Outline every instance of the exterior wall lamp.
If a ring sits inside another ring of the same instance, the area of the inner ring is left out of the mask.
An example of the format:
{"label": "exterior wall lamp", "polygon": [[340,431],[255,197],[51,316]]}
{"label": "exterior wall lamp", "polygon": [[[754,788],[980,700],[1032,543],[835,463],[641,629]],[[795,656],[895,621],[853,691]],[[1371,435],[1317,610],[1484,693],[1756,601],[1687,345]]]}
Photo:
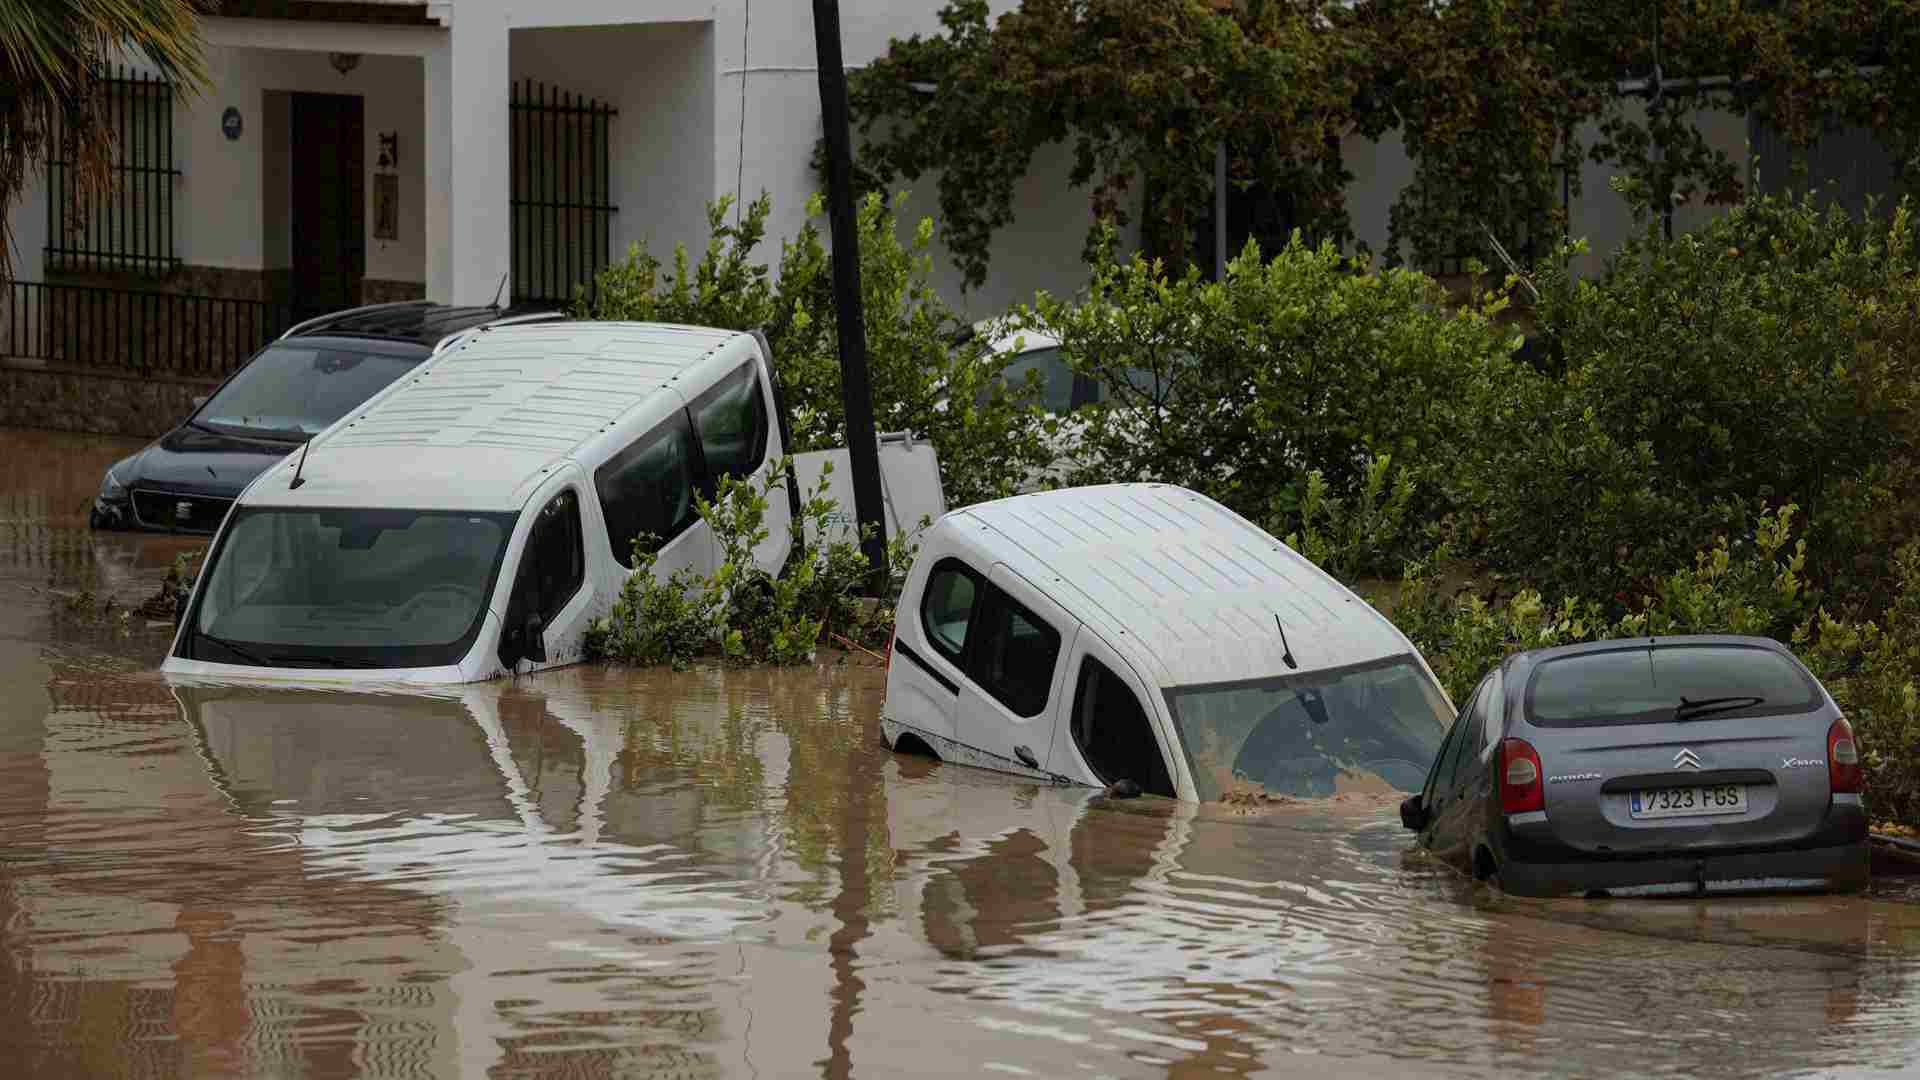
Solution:
{"label": "exterior wall lamp", "polygon": [[334,69],[344,76],[359,66],[361,59],[361,55],[357,53],[334,52],[329,54],[329,62]]}

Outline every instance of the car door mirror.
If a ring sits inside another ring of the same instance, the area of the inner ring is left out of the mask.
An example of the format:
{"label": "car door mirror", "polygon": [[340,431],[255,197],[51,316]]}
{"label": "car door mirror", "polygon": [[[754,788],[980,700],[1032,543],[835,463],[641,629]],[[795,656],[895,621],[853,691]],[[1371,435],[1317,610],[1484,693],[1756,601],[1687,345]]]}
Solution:
{"label": "car door mirror", "polygon": [[548,659],[544,639],[544,621],[538,613],[528,614],[524,624],[522,648],[525,658],[537,662],[544,662]]}
{"label": "car door mirror", "polygon": [[1413,795],[1402,801],[1399,808],[1402,824],[1406,829],[1417,832],[1423,830],[1428,821],[1428,812],[1421,795]]}

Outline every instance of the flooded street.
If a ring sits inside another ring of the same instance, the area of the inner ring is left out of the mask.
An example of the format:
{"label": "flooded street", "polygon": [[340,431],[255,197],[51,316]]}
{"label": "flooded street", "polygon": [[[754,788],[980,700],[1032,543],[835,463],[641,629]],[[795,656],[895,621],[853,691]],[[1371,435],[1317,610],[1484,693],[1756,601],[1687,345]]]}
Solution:
{"label": "flooded street", "polygon": [[88,533],[84,513],[104,467],[135,445],[73,436],[0,431],[0,1058],[19,1076],[1049,1076],[1903,1075],[1920,1068],[1920,879],[1882,879],[1866,897],[1667,901],[1523,901],[1504,898],[1412,856],[1390,801],[1369,796],[1249,813],[1056,787],[888,754],[878,742],[883,672],[859,660],[786,671],[627,672],[585,668],[428,696],[171,686],[155,673],[170,628],[121,611],[151,594],[188,539]]}

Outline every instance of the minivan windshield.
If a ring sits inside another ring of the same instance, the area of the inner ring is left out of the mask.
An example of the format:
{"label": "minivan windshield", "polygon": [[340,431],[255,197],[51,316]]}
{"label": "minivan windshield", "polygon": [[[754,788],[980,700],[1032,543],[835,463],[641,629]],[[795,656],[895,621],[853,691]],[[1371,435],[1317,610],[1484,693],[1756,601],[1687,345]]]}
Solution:
{"label": "minivan windshield", "polygon": [[301,440],[321,431],[426,358],[422,348],[373,342],[351,347],[336,343],[295,342],[271,345],[219,389],[193,419],[196,424],[214,430]]}
{"label": "minivan windshield", "polygon": [[1237,793],[1302,796],[1328,796],[1349,783],[1362,788],[1382,782],[1399,791],[1418,791],[1453,717],[1442,693],[1412,656],[1404,655],[1378,662],[1296,676],[1170,690],[1167,695],[1201,800],[1212,801]]}
{"label": "minivan windshield", "polygon": [[236,509],[225,535],[210,560],[182,647],[186,658],[268,667],[425,667],[459,663],[479,632],[514,522],[515,514],[402,510],[241,508]]}
{"label": "minivan windshield", "polygon": [[1527,722],[1540,727],[1572,727],[1735,718],[1810,712],[1821,704],[1815,684],[1786,656],[1765,647],[1733,644],[1691,644],[1657,645],[1650,642],[1638,647],[1579,653],[1542,662],[1528,683]]}

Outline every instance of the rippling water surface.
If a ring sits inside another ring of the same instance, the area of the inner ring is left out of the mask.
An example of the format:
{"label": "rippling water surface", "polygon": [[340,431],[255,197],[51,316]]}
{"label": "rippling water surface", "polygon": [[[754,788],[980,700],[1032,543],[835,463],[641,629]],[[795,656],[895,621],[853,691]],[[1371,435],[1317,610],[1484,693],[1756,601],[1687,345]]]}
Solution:
{"label": "rippling water surface", "polygon": [[1125,802],[887,754],[877,743],[882,672],[854,661],[784,672],[635,673],[584,669],[430,696],[171,686],[154,673],[168,628],[119,613],[146,596],[188,540],[88,534],[83,511],[102,468],[130,448],[109,440],[0,432],[0,1055],[28,1076],[278,1076],[1299,1075],[1893,1075],[1919,1071],[1913,959],[1920,954],[1920,886],[1887,878],[1867,898],[1522,903],[1476,889],[1410,855],[1390,803],[1363,796],[1252,816],[1149,799]]}

